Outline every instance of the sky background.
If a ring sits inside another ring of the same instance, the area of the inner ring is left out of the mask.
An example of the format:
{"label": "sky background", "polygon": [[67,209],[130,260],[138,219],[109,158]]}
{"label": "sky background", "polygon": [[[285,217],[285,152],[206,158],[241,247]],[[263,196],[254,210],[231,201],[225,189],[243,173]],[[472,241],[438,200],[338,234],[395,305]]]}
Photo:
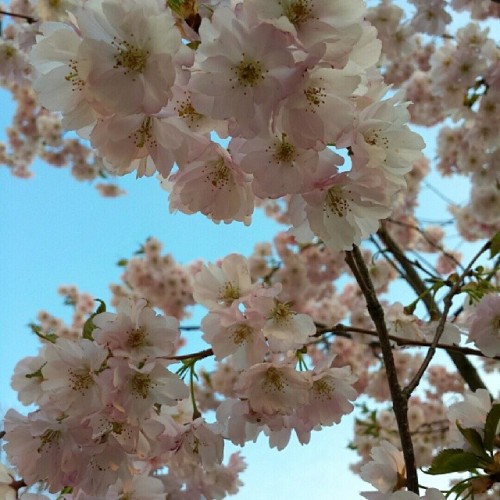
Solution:
{"label": "sky background", "polygon": [[[177,262],[186,263],[199,258],[212,261],[233,252],[249,255],[257,241],[270,241],[280,227],[257,211],[249,228],[239,223],[216,225],[203,217],[169,213],[167,195],[153,178],[135,179],[133,174],[121,179],[118,184],[128,192],[128,196],[112,199],[102,198],[90,184],[74,181],[68,170],[49,167],[39,162],[34,167],[35,177],[29,180],[14,178],[6,168],[0,168],[0,406],[0,416],[12,407],[26,413],[10,386],[10,378],[16,364],[23,356],[36,355],[39,343],[26,324],[35,321],[38,311],[44,310],[68,320],[71,312],[56,291],[61,284],[76,284],[79,289],[109,302],[109,283],[118,283],[122,269],[114,265],[120,258],[129,258],[149,236],[154,236],[164,243],[164,252],[172,253]],[[262,435],[257,444],[250,443],[241,450],[250,467],[241,477],[245,484],[235,498],[246,500],[276,500],[313,498],[321,500],[358,498],[357,491],[372,490],[371,486],[349,472],[349,464],[357,461],[357,455],[345,448],[352,438],[353,416],[348,416],[337,426],[312,433],[311,444],[301,447],[293,436],[290,445],[281,452],[269,449],[266,438]],[[444,201],[430,189],[424,189],[419,215],[424,219],[445,219],[450,217]],[[431,183],[459,204],[468,200],[467,182],[459,179],[444,181],[433,175]],[[4,130],[12,116],[13,107],[8,94],[0,90],[0,141],[5,139]],[[435,157],[434,137],[424,130],[428,157]],[[460,246],[459,250],[469,254],[474,247]],[[452,246],[459,241],[452,233],[448,241]],[[235,449],[227,444],[226,450]]]}

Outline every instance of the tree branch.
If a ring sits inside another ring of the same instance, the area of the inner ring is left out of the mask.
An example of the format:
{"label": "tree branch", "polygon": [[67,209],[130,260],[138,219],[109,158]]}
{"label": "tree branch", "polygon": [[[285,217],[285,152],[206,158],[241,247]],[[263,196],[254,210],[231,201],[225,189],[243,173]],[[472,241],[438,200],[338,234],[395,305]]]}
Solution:
{"label": "tree branch", "polygon": [[31,16],[9,12],[2,10],[0,10],[0,15],[4,15],[17,18],[26,20],[29,24],[33,24],[37,22],[39,20]]}
{"label": "tree branch", "polygon": [[[329,333],[336,335],[341,335],[352,340],[352,336],[348,335],[349,332],[378,337],[378,335],[376,331],[359,328],[341,324],[338,324],[333,327],[327,327],[316,323],[317,333],[313,336],[320,336],[324,334]],[[491,357],[486,355],[479,350],[467,347],[438,343],[435,347],[443,350],[461,353],[465,355],[470,355],[491,359],[500,360],[500,356]],[[432,342],[408,339],[404,339],[393,335],[388,335],[389,339],[395,342],[400,346],[415,347],[430,347]]]}
{"label": "tree branch", "polygon": [[[381,240],[399,263],[405,270],[407,282],[421,298],[432,320],[433,319],[438,319],[442,316],[439,308],[431,294],[427,293],[427,287],[401,249],[388,233],[383,221],[377,234]],[[487,389],[487,388],[477,371],[470,361],[464,354],[450,351],[447,352],[455,365],[458,371],[471,390],[475,391],[480,388]]]}
{"label": "tree branch", "polygon": [[370,316],[375,325],[379,339],[392,400],[403,452],[407,474],[407,489],[418,494],[419,490],[417,473],[412,441],[408,421],[408,401],[403,394],[398,379],[391,345],[382,307],[379,302],[361,253],[358,247],[354,245],[352,251],[346,252],[346,262],[352,271],[365,298]]}

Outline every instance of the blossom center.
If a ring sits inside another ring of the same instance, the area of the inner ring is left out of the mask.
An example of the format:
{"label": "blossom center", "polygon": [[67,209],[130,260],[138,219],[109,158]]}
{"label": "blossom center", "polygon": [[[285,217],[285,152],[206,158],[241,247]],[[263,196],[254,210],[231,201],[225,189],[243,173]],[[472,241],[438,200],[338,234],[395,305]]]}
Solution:
{"label": "blossom center", "polygon": [[175,109],[179,117],[187,119],[191,125],[203,118],[203,115],[197,112],[188,98],[187,100],[180,102],[178,106]]}
{"label": "blossom center", "polygon": [[326,104],[324,99],[326,96],[323,88],[319,87],[311,87],[313,86],[307,88],[303,91],[306,98],[311,108],[319,107],[322,104]]}
{"label": "blossom center", "polygon": [[382,129],[373,129],[365,135],[365,142],[371,145],[376,145],[381,146],[387,149],[389,146],[389,139],[382,134]]}
{"label": "blossom center", "polygon": [[316,398],[323,401],[331,399],[333,390],[334,390],[334,386],[325,379],[321,379],[313,382],[312,389]]}
{"label": "blossom center", "polygon": [[345,213],[350,211],[349,205],[348,201],[344,197],[342,192],[342,188],[338,186],[333,186],[335,187],[330,188],[327,194],[325,202],[325,209],[327,209],[335,215],[339,217],[344,217]]}
{"label": "blossom center", "polygon": [[496,316],[495,316],[492,321],[492,329],[496,331],[497,335],[500,335],[500,315]]}
{"label": "blossom center", "polygon": [[152,383],[151,379],[149,375],[145,374],[138,373],[131,378],[130,383],[132,390],[135,394],[145,399],[148,397],[151,386],[152,388]]}
{"label": "blossom center", "polygon": [[14,57],[16,53],[16,49],[12,46],[8,45],[4,45],[3,50],[3,55],[5,59],[10,59]]}
{"label": "blossom center", "polygon": [[245,324],[238,324],[234,329],[231,334],[232,339],[235,344],[240,345],[246,342],[253,333],[253,329]]}
{"label": "blossom center", "polygon": [[270,367],[267,371],[264,380],[262,384],[262,388],[267,391],[271,391],[273,392],[278,391],[282,391],[285,386],[282,376],[278,370],[274,367]]}
{"label": "blossom center", "polygon": [[147,335],[143,328],[136,328],[131,331],[128,335],[127,342],[128,347],[133,348],[139,347],[147,345],[146,341]]}
{"label": "blossom center", "polygon": [[220,288],[219,293],[219,302],[225,305],[231,305],[233,301],[240,298],[240,290],[238,286],[229,281],[224,283],[224,285]]}
{"label": "blossom center", "polygon": [[135,72],[142,73],[146,67],[147,59],[149,55],[149,51],[137,48],[128,41],[124,41],[118,42],[118,40],[115,36],[112,44],[116,47],[117,51],[115,55],[115,63],[114,68],[124,68],[126,74],[132,71]]}
{"label": "blossom center", "polygon": [[219,156],[219,159],[208,163],[207,166],[210,170],[208,177],[208,181],[216,188],[220,188],[228,184],[230,177],[230,172],[223,158]]}
{"label": "blossom center", "polygon": [[303,23],[310,19],[312,10],[312,6],[310,0],[296,0],[284,7],[283,12],[284,14],[295,27],[299,26]]}
{"label": "blossom center", "polygon": [[56,444],[61,435],[61,432],[56,430],[51,429],[47,429],[40,437],[40,445],[37,450],[38,453],[41,453],[42,449],[47,445],[50,448],[55,442]]}
{"label": "blossom center", "polygon": [[152,131],[152,117],[148,117],[144,119],[141,125],[134,133],[129,135],[128,138],[132,140],[136,147],[140,149],[144,147],[147,143],[149,147],[153,147],[157,144],[153,136]]}
{"label": "blossom center", "polygon": [[84,80],[79,76],[77,65],[77,61],[73,59],[70,59],[68,64],[70,69],[69,73],[65,76],[65,80],[70,83],[71,83],[72,87],[72,91],[78,90],[82,90],[85,84]]}
{"label": "blossom center", "polygon": [[291,309],[291,304],[285,302],[275,301],[275,305],[270,314],[270,318],[277,322],[278,324],[282,324],[287,322],[290,317],[294,315],[294,313]]}
{"label": "blossom center", "polygon": [[284,138],[276,144],[275,152],[273,156],[276,161],[280,163],[289,163],[293,161],[296,157],[296,148]]}
{"label": "blossom center", "polygon": [[88,372],[78,373],[72,370],[69,370],[69,380],[71,385],[71,389],[78,392],[82,394],[93,385],[94,381],[90,373]]}
{"label": "blossom center", "polygon": [[264,71],[263,70],[262,65],[259,61],[249,60],[245,58],[243,53],[243,58],[241,62],[237,65],[232,68],[238,80],[238,82],[241,86],[250,87],[254,87],[264,78],[263,75]]}

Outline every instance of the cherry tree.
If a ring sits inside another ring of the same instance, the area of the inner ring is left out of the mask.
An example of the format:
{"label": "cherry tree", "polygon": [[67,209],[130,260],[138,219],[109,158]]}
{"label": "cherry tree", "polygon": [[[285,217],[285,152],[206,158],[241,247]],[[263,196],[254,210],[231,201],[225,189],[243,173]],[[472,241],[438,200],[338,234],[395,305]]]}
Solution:
{"label": "cherry tree", "polygon": [[[498,373],[500,354],[500,194],[499,157],[500,47],[484,23],[498,21],[500,4],[490,0],[413,0],[404,9],[389,0],[366,4],[361,0],[13,0],[1,10],[0,81],[18,105],[6,143],[0,146],[0,161],[16,177],[29,178],[35,157],[57,167],[68,166],[76,180],[92,181],[103,196],[124,196],[119,176],[154,177],[169,194],[170,212],[201,213],[215,223],[251,225],[253,212],[261,210],[284,226],[272,242],[259,242],[250,256],[231,253],[214,262],[179,263],[151,236],[132,257],[121,259],[122,282],[111,285],[111,304],[69,285],[58,290],[74,313],[70,323],[42,310],[30,328],[40,341],[39,354],[20,360],[11,381],[21,402],[30,407],[25,414],[9,409],[0,434],[8,462],[0,466],[0,493],[6,498],[48,498],[38,487],[63,499],[210,499],[238,493],[246,463],[238,452],[223,460],[226,442],[241,446],[265,434],[271,447],[283,450],[293,438],[307,445],[313,431],[338,424],[345,415],[356,412],[352,444],[360,459],[351,469],[367,482],[364,499],[494,498],[500,491],[500,402],[485,378]],[[433,169],[452,183],[456,175],[469,179],[470,202],[448,207],[461,239],[477,244],[474,254],[464,257],[447,243],[447,229],[418,219],[419,195]],[[437,158],[423,156],[424,141],[413,125],[434,128],[437,138]],[[404,282],[414,298],[403,305],[389,292],[396,280]],[[445,491],[430,487],[429,475],[455,474]],[[187,331],[198,332],[205,345],[202,350],[188,350]],[[188,322],[195,306],[205,311],[199,325]],[[437,350],[445,351],[451,360],[445,365],[434,362]]]}

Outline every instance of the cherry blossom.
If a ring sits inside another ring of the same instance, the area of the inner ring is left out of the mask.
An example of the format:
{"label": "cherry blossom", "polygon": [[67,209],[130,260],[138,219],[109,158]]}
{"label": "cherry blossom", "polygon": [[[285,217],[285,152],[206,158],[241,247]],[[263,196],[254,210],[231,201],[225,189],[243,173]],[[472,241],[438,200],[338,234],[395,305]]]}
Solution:
{"label": "cherry blossom", "polygon": [[243,257],[236,254],[229,255],[216,265],[212,264],[205,266],[195,275],[195,279],[193,287],[193,295],[196,301],[204,305],[210,309],[217,309],[231,306],[235,301],[239,302],[245,295],[250,293],[253,288],[247,262]]}
{"label": "cherry blossom", "polygon": [[484,353],[489,356],[496,356],[500,355],[500,296],[495,294],[486,294],[479,302],[474,309],[472,314],[469,319],[470,325],[468,340],[474,342],[477,347]]}
{"label": "cherry blossom", "polygon": [[290,365],[277,365],[270,363],[260,363],[253,366],[242,374],[235,388],[240,395],[248,398],[250,408],[255,412],[268,414],[281,413],[287,414],[297,407],[309,402],[309,389],[313,383],[308,372],[298,372]]}
{"label": "cherry blossom", "polygon": [[371,453],[373,461],[362,467],[361,476],[365,481],[369,482],[383,494],[398,490],[405,485],[406,479],[406,474],[402,451],[400,451],[390,443],[386,441],[382,441],[379,447],[374,447]]}
{"label": "cherry blossom", "polygon": [[210,143],[200,156],[187,163],[181,170],[170,177],[168,188],[171,192],[170,197],[170,211],[174,213],[177,209],[189,214],[200,212],[215,221],[229,223],[235,220],[249,225],[254,208],[254,202],[251,187],[251,178],[234,163],[228,152],[215,143]]}

